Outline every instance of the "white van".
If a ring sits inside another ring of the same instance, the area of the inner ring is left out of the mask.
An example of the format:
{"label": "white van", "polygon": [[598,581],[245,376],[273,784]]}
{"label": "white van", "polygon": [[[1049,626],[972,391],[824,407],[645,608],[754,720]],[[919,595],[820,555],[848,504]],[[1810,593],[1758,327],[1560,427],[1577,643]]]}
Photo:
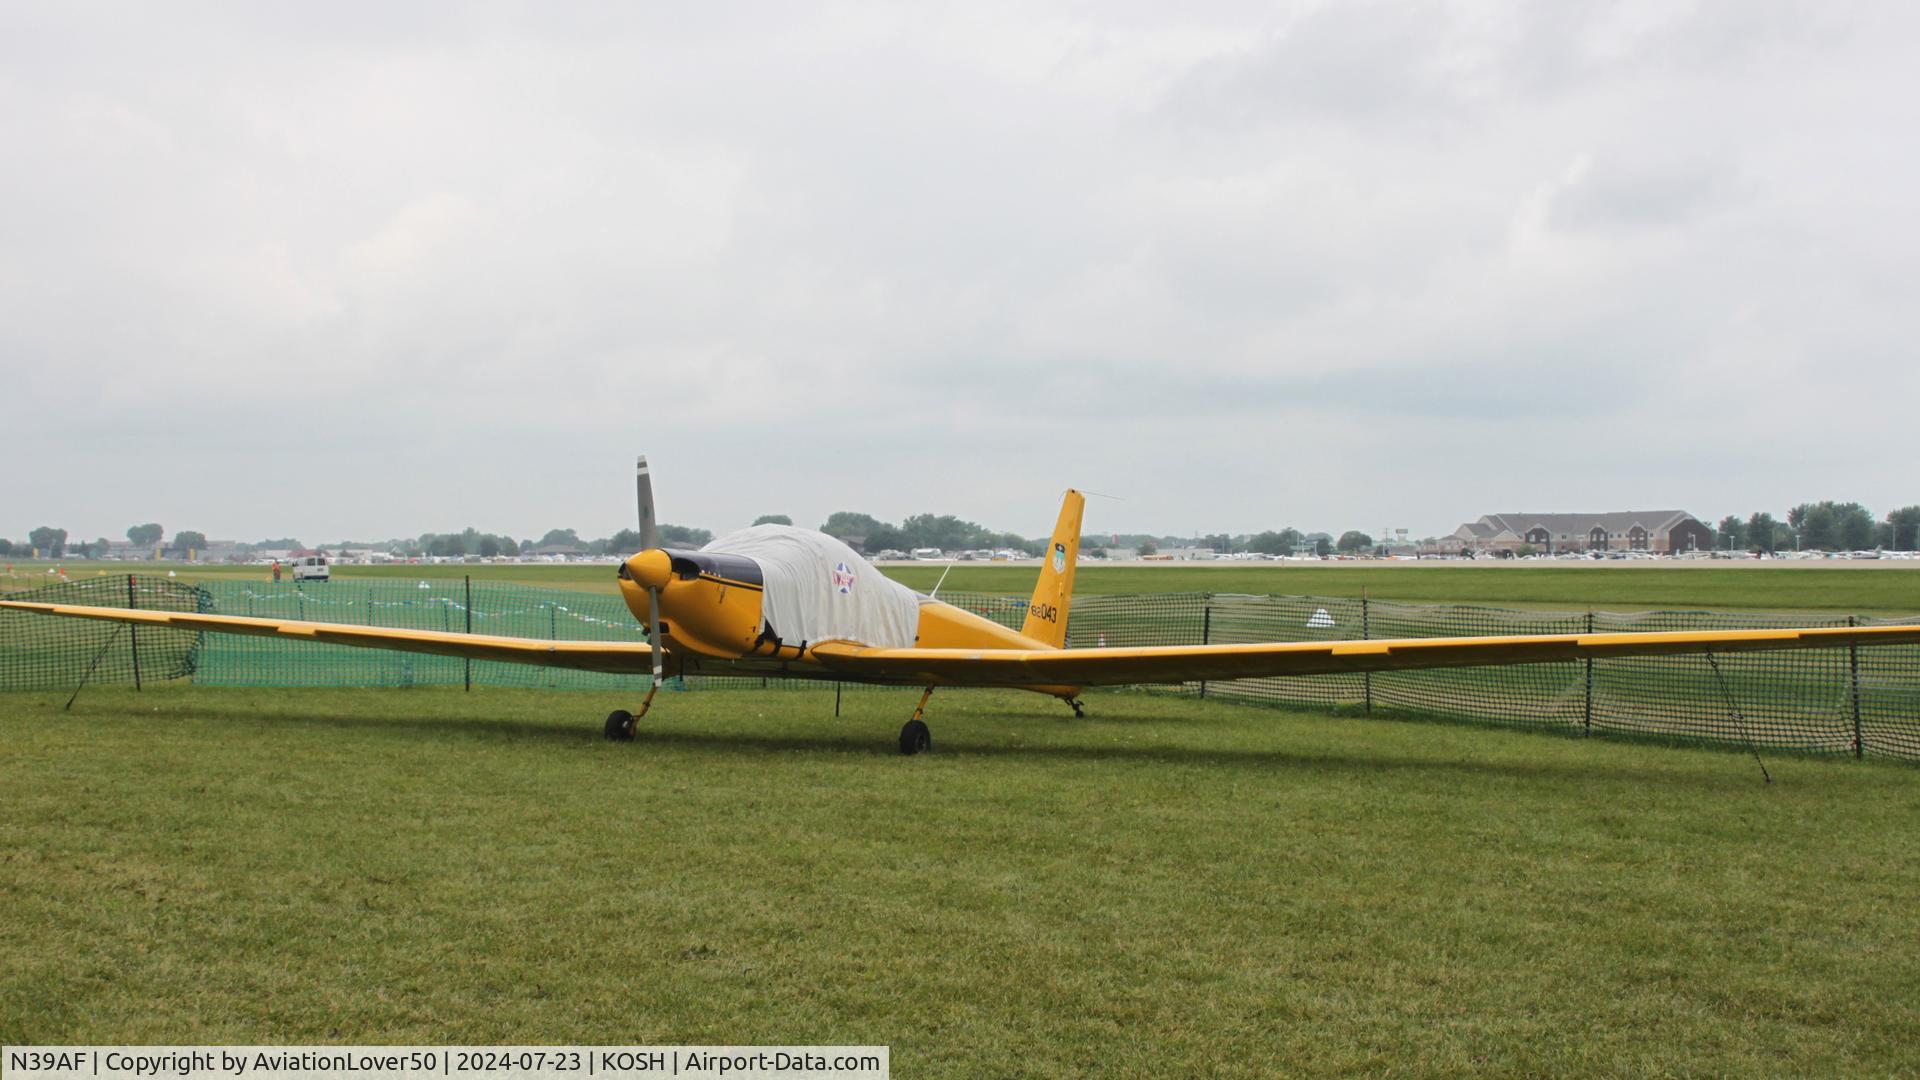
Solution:
{"label": "white van", "polygon": [[330,581],[330,570],[327,558],[323,556],[307,556],[293,560],[291,565],[293,581]]}

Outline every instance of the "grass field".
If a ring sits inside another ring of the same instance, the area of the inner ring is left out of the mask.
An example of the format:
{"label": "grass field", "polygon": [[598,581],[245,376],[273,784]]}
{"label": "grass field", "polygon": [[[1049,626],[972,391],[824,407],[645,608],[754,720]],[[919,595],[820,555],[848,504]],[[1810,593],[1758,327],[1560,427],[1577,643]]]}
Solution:
{"label": "grass field", "polygon": [[1746,756],[1432,725],[1329,718],[1135,694],[1096,694],[1084,722],[1042,699],[988,692],[935,695],[935,755],[901,759],[891,744],[912,692],[850,693],[837,720],[830,691],[671,694],[632,745],[598,739],[607,701],[591,693],[259,690],[89,688],[69,715],[53,694],[0,694],[0,1042],[885,1042],[900,1076],[1265,1076],[1311,1072],[1890,1075],[1920,1071],[1920,952],[1911,917],[1920,882],[1920,777],[1908,766],[1784,758],[1766,787]]}
{"label": "grass field", "polygon": [[[1077,571],[1077,594],[1134,594],[1197,592],[1337,596],[1433,603],[1458,603],[1555,610],[1637,611],[1667,609],[1734,611],[1803,611],[1846,614],[1905,615],[1920,613],[1920,563],[1775,565],[1752,564],[1592,565],[1535,564],[1495,566],[1427,563],[1103,566],[1088,562]],[[610,565],[555,564],[424,564],[340,567],[334,572],[342,580],[460,579],[617,593],[613,569]],[[1032,591],[1036,567],[959,564],[947,575],[943,590],[1024,596]],[[64,564],[71,575],[175,572],[181,580],[270,580],[267,568],[243,566],[72,563]],[[888,575],[924,592],[933,588],[946,568],[944,564],[882,566]],[[19,564],[13,578],[0,578],[0,588],[17,589],[45,583],[45,564]]]}
{"label": "grass field", "polygon": [[[1733,611],[1823,611],[1845,613],[1910,614],[1920,611],[1920,563],[1884,567],[1655,565],[1483,565],[1366,563],[1358,564],[1207,566],[1081,566],[1076,576],[1076,593],[1205,592],[1359,597],[1364,592],[1375,599],[1569,610],[1637,611],[1673,608]],[[1023,596],[1031,592],[1035,571],[1029,567],[956,566],[942,588]],[[942,566],[888,567],[888,575],[923,591],[935,585]]]}

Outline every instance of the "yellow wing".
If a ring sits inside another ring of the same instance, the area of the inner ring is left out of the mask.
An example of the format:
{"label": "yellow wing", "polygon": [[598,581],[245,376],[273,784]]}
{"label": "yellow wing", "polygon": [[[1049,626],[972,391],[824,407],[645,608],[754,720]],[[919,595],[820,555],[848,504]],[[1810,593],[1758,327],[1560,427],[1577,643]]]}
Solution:
{"label": "yellow wing", "polygon": [[649,644],[634,642],[550,641],[509,637],[263,618],[7,601],[0,601],[0,609],[88,618],[199,631],[232,633],[325,643],[613,673],[651,673],[652,653]]}
{"label": "yellow wing", "polygon": [[1522,663],[1560,662],[1612,657],[1678,655],[1843,646],[1920,643],[1920,626],[1826,628],[1476,637],[1044,650],[974,649],[877,649],[842,643],[814,645],[812,655],[828,670],[854,677],[928,685],[1077,686],[1160,683]]}

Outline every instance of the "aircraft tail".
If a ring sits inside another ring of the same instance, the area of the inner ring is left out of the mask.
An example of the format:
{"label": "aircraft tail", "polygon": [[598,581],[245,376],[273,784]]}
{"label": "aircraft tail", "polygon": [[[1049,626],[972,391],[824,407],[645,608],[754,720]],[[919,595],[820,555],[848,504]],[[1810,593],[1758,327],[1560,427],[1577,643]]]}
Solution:
{"label": "aircraft tail", "polygon": [[1057,648],[1065,646],[1068,615],[1072,597],[1085,498],[1080,492],[1070,489],[1066,493],[1056,526],[1043,557],[1043,565],[1021,632],[1025,636]]}

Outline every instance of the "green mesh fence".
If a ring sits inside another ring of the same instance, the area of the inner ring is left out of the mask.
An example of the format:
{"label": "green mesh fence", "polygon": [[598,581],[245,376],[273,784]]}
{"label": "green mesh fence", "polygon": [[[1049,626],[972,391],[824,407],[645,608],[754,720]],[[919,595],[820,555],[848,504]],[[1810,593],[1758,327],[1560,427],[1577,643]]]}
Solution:
{"label": "green mesh fence", "polygon": [[[618,597],[592,593],[442,580],[342,582],[296,584],[210,583],[201,587],[209,596],[209,610],[228,614],[557,640],[645,641],[644,633]],[[463,685],[469,678],[469,662],[455,658],[225,634],[208,634],[193,679],[206,685],[353,686]],[[633,677],[476,660],[470,664],[470,679],[477,685],[574,689],[630,688]]]}
{"label": "green mesh fence", "polygon": [[[186,677],[195,673],[206,637],[192,632],[152,627],[139,628],[103,621],[63,618],[0,610],[0,689],[73,689],[90,671],[93,682],[129,684]],[[207,610],[205,593],[165,578],[130,575],[115,575],[81,579],[5,594],[5,599],[93,606],[193,612]]]}
{"label": "green mesh fence", "polygon": [[[1694,657],[1620,658],[1596,661],[1192,683],[1143,689],[1253,704],[1416,716],[1585,734],[1637,736],[1920,760],[1920,646],[1874,646]],[[86,677],[103,684],[188,677],[204,685],[333,686],[474,685],[636,691],[640,678],[230,635],[116,627],[107,623],[0,612],[0,689],[68,689]],[[1082,647],[1882,624],[1901,620],[1663,611],[1631,615],[1517,611],[1458,605],[1422,605],[1343,598],[1193,594],[1077,597],[1070,615],[1068,645]],[[645,637],[618,596],[450,580],[266,584],[217,582],[189,588],[164,579],[122,575],[59,584],[10,596],[64,603],[211,612],[561,640],[641,641]],[[1026,598],[947,592],[941,599],[1009,627],[1022,624]],[[804,686],[799,680],[707,676],[675,684],[686,689]]]}

